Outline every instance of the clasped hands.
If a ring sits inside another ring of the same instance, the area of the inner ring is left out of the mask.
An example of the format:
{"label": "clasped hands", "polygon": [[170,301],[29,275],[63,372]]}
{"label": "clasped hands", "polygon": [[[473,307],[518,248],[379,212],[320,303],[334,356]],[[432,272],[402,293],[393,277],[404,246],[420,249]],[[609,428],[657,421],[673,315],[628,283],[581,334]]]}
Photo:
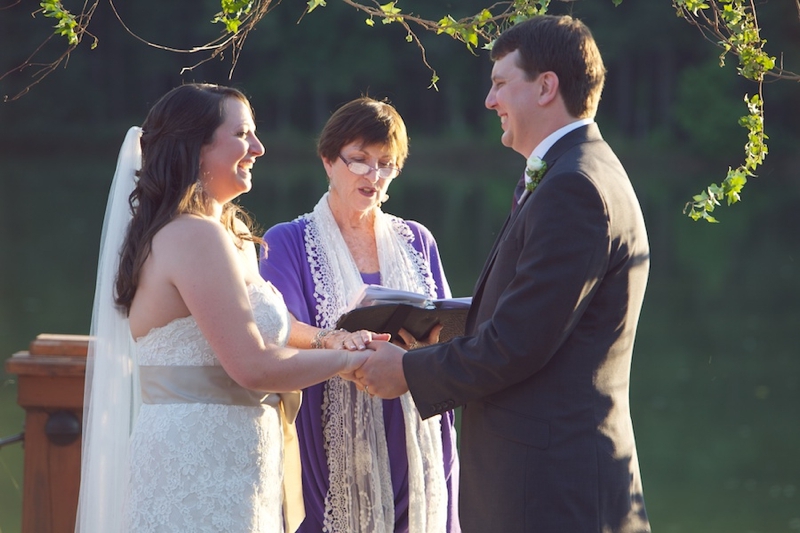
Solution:
{"label": "clasped hands", "polygon": [[358,333],[357,337],[352,344],[343,344],[344,347],[356,350],[365,350],[369,352],[359,366],[339,374],[342,378],[354,382],[358,390],[386,399],[396,398],[408,391],[408,387],[403,370],[402,359],[407,350],[438,343],[442,325],[437,325],[433,329],[426,340],[421,342],[413,337],[410,333],[403,329],[398,332],[398,338],[390,342],[389,334],[379,334],[363,331]]}

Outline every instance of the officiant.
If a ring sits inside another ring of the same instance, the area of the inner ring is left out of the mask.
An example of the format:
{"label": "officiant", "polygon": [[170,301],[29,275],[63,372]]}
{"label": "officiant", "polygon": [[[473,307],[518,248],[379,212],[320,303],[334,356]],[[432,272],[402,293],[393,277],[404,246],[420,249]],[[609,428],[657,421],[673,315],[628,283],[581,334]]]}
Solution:
{"label": "officiant", "polygon": [[[292,315],[303,324],[293,327],[288,344],[302,348],[356,347],[368,340],[369,332],[351,334],[335,329],[335,323],[364,283],[426,294],[433,298],[451,297],[434,237],[422,224],[390,215],[382,210],[390,183],[400,174],[409,150],[406,126],[396,109],[388,103],[363,96],[340,107],[329,119],[319,137],[317,149],[330,186],[311,212],[273,227],[263,236],[268,248],[260,263],[261,275],[279,288]],[[298,532],[344,531],[365,533],[374,531],[456,533],[460,531],[457,512],[458,466],[453,411],[422,421],[409,395],[385,402],[357,389],[354,384],[337,377],[304,391],[304,399],[296,423],[300,442],[306,517]],[[419,341],[405,336],[406,348],[412,348]],[[436,332],[426,342],[436,341]]]}

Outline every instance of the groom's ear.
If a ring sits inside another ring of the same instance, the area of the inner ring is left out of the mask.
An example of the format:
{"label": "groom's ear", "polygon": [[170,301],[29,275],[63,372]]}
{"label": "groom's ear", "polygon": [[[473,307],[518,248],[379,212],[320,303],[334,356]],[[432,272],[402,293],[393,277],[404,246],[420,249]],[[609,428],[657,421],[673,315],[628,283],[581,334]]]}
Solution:
{"label": "groom's ear", "polygon": [[559,87],[560,85],[558,77],[555,73],[551,71],[540,73],[539,80],[539,88],[538,103],[543,106],[549,105],[554,99],[559,96]]}

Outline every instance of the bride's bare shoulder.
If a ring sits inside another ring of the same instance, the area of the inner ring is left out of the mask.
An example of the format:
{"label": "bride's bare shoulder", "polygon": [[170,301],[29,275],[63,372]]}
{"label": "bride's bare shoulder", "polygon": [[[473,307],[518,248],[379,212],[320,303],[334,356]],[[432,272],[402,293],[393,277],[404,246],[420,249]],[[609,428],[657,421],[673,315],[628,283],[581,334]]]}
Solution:
{"label": "bride's bare shoulder", "polygon": [[159,230],[154,237],[169,241],[176,240],[182,240],[188,238],[213,238],[216,236],[225,234],[225,228],[219,221],[212,218],[195,215],[185,214],[176,217]]}
{"label": "bride's bare shoulder", "polygon": [[202,252],[209,251],[223,247],[228,248],[230,240],[224,226],[218,221],[211,218],[193,215],[180,215],[163,226],[154,236],[152,242],[152,249],[155,254],[161,251],[184,254],[190,251]]}

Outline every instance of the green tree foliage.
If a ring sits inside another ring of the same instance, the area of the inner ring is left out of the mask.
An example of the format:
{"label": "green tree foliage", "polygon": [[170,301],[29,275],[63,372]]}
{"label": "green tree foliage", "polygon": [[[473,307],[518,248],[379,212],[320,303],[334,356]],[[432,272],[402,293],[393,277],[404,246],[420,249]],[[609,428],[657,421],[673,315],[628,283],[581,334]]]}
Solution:
{"label": "green tree foliage", "polygon": [[[342,0],[334,2],[307,0],[302,10],[276,12],[281,0],[205,0],[193,8],[183,8],[170,23],[200,13],[213,6],[214,13],[207,20],[223,27],[219,33],[206,35],[205,45],[193,43],[178,47],[158,43],[162,34],[144,37],[127,26],[128,15],[121,15],[112,0],[107,0],[113,14],[127,31],[146,43],[167,50],[206,55],[185,69],[194,70],[213,58],[230,57],[230,77],[238,64],[246,39],[259,30],[277,36],[275,29],[302,18],[304,24],[313,27],[314,41],[293,41],[303,52],[303,60],[289,65],[278,61],[274,70],[284,81],[280,88],[284,95],[306,92],[318,119],[324,114],[326,94],[340,91],[355,77],[369,78],[373,84],[387,83],[392,77],[391,67],[396,67],[393,51],[385,49],[387,41],[357,50],[347,49],[352,40],[340,36],[373,28],[378,21],[385,26],[398,26],[405,42],[416,44],[422,62],[430,72],[430,87],[438,89],[441,79],[429,55],[430,46],[422,34],[447,35],[460,42],[473,54],[479,48],[489,48],[495,37],[507,27],[527,18],[551,12],[560,4],[572,9],[572,2],[558,0],[551,7],[551,0],[509,0],[488,4],[484,1],[463,1],[459,7],[466,12],[453,13],[454,6],[434,1],[395,0],[382,4],[378,1]],[[712,184],[686,204],[685,212],[693,219],[717,222],[712,212],[724,202],[729,205],[739,201],[742,189],[763,162],[768,152],[766,143],[763,84],[767,80],[777,79],[800,80],[800,76],[787,69],[764,49],[767,42],[762,36],[759,15],[767,9],[766,3],[757,4],[752,0],[669,0],[676,14],[698,30],[703,37],[723,49],[718,60],[722,67],[730,56],[736,58],[738,75],[756,84],[753,90],[746,90],[743,98],[746,114],[738,119],[738,124],[747,130],[743,163],[730,169],[721,184]],[[0,78],[33,68],[31,79],[12,99],[19,97],[63,64],[86,37],[92,37],[92,49],[99,41],[89,30],[101,0],[86,1],[73,13],[59,0],[43,0],[35,13],[54,20],[56,24],[41,46]],[[36,60],[53,36],[65,39],[57,56],[50,62]],[[279,54],[286,43],[268,37],[252,47],[270,54]],[[341,63],[353,53],[366,54],[365,61]],[[680,120],[686,127],[692,105],[687,105]],[[291,116],[285,111],[279,121],[288,125]],[[452,124],[458,126],[463,122],[456,111]],[[623,0],[610,0],[607,6],[621,6]],[[462,97],[458,88],[452,89],[457,103]],[[797,12],[800,16],[800,0],[795,0]],[[652,13],[652,3],[642,10]],[[352,16],[354,10],[364,18]],[[652,36],[642,35],[643,42]],[[690,127],[691,134],[700,133]]]}

